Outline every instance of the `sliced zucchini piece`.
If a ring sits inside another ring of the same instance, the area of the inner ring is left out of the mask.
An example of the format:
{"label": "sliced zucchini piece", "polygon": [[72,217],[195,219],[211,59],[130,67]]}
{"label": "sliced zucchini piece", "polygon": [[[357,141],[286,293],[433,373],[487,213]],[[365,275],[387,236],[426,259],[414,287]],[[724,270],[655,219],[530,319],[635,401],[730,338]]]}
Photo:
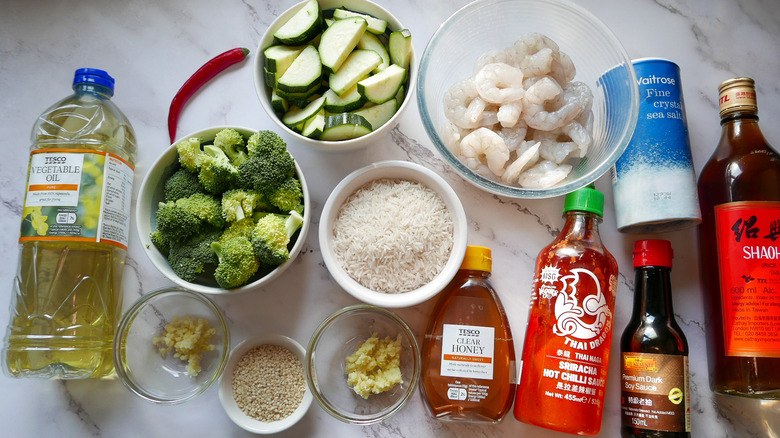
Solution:
{"label": "sliced zucchini piece", "polygon": [[406,90],[404,85],[402,85],[396,94],[395,99],[396,100],[399,107],[401,106],[405,99],[405,90]]}
{"label": "sliced zucchini piece", "polygon": [[337,19],[343,19],[355,17],[360,17],[366,20],[367,24],[367,30],[374,34],[381,34],[385,32],[388,23],[385,20],[374,17],[367,14],[360,13],[341,8],[338,8],[333,11],[333,17]]}
{"label": "sliced zucchini piece", "polygon": [[300,45],[308,42],[322,31],[324,24],[323,13],[317,0],[309,0],[297,12],[274,33],[274,37],[286,45]]}
{"label": "sliced zucchini piece", "polygon": [[277,73],[269,71],[268,69],[264,67],[264,74],[265,84],[269,87],[273,89],[277,87],[278,78]]}
{"label": "sliced zucchini piece", "polygon": [[340,96],[331,89],[328,89],[324,94],[326,100],[324,109],[332,113],[338,113],[347,112],[361,108],[367,100],[357,91],[357,86],[356,84]]}
{"label": "sliced zucchini piece", "polygon": [[323,108],[325,100],[325,96],[321,96],[309,102],[304,108],[292,107],[282,118],[282,122],[289,127],[297,126],[303,124],[311,118],[317,115]]}
{"label": "sliced zucchini piece", "polygon": [[390,34],[388,44],[391,62],[407,69],[411,59],[412,47],[412,41],[411,32],[407,29],[403,29],[401,30],[395,31]]}
{"label": "sliced zucchini piece", "polygon": [[336,73],[331,73],[329,77],[329,84],[331,89],[338,95],[342,95],[359,81],[366,77],[372,70],[381,63],[381,58],[376,52],[369,50],[355,49],[347,58],[344,62],[340,70]]}
{"label": "sliced zucchini piece", "polygon": [[277,81],[277,86],[280,90],[291,93],[298,93],[307,91],[320,84],[322,76],[322,67],[317,49],[312,45],[307,45],[301,52],[281,77]]}
{"label": "sliced zucchini piece", "polygon": [[301,134],[307,137],[315,139],[319,139],[321,136],[324,129],[325,123],[325,110],[321,110],[321,111],[311,118],[305,123]]}
{"label": "sliced zucchini piece", "polygon": [[367,26],[366,22],[363,18],[355,17],[336,21],[322,33],[319,46],[320,57],[322,65],[331,72],[337,72],[348,56],[355,48],[359,40],[365,31]]}
{"label": "sliced zucchini piece", "polygon": [[370,123],[362,116],[352,113],[334,114],[326,117],[323,132],[320,138],[321,140],[330,141],[346,140],[362,136],[372,132]]}
{"label": "sliced zucchini piece", "polygon": [[357,44],[357,48],[360,49],[373,50],[382,58],[382,62],[375,68],[373,72],[376,73],[384,69],[390,65],[390,56],[385,46],[377,36],[369,32],[365,32]]}
{"label": "sliced zucchini piece", "polygon": [[305,47],[301,46],[273,45],[268,48],[264,51],[265,60],[264,63],[265,68],[270,72],[277,72],[283,74]]}
{"label": "sliced zucchini piece", "polygon": [[317,94],[322,88],[318,85],[306,91],[301,93],[289,93],[284,91],[280,89],[275,90],[278,95],[285,100],[294,105],[300,108],[306,106],[313,96]]}
{"label": "sliced zucchini piece", "polygon": [[380,104],[394,98],[398,92],[399,88],[403,85],[406,78],[406,70],[395,64],[391,64],[390,66],[378,73],[360,81],[357,83],[358,91],[362,95],[369,101],[376,104]]}
{"label": "sliced zucchini piece", "polygon": [[287,112],[289,108],[289,104],[287,100],[278,95],[275,89],[271,95],[271,106],[276,113],[282,114]]}
{"label": "sliced zucchini piece", "polygon": [[376,105],[351,112],[355,114],[362,116],[371,124],[372,130],[376,130],[390,120],[397,111],[399,104],[394,98],[379,105]]}

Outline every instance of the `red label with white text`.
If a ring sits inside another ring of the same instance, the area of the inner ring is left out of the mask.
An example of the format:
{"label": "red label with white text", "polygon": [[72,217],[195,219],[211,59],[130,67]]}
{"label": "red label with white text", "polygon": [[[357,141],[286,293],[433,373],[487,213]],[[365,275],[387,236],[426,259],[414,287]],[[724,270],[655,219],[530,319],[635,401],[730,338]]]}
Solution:
{"label": "red label with white text", "polygon": [[780,357],[780,202],[755,202],[751,201],[722,204],[715,207],[716,232],[718,252],[725,351],[727,356],[770,357]]}

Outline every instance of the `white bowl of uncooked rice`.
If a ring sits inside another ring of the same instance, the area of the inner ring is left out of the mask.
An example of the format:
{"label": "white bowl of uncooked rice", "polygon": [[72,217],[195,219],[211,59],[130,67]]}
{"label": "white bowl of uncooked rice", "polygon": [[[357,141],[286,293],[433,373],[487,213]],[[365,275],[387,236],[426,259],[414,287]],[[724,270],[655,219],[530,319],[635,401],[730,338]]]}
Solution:
{"label": "white bowl of uncooked rice", "polygon": [[304,365],[306,351],[297,341],[285,336],[274,334],[263,334],[244,340],[232,350],[224,373],[220,379],[219,388],[219,399],[229,418],[236,424],[247,431],[259,434],[272,434],[285,430],[297,423],[309,409],[313,399],[312,395],[306,384]]}
{"label": "white bowl of uncooked rice", "polygon": [[342,288],[361,301],[381,307],[392,308],[408,307],[426,301],[444,288],[454,277],[465,255],[468,229],[465,211],[456,193],[438,174],[420,165],[404,161],[381,161],[350,173],[337,185],[324,205],[319,227],[319,238],[323,259],[331,275]]}

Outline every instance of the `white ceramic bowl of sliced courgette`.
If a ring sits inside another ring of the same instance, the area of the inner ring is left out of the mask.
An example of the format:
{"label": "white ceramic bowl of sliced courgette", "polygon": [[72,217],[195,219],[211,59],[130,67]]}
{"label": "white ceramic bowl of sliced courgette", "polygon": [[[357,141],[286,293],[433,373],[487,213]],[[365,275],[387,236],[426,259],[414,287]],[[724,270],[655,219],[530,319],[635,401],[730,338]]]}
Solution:
{"label": "white ceramic bowl of sliced courgette", "polygon": [[274,122],[296,139],[316,149],[328,151],[345,151],[366,147],[393,128],[416,88],[417,64],[411,41],[411,33],[390,12],[369,0],[306,0],[283,12],[269,27],[260,42],[254,62],[254,79],[256,91],[262,106]]}

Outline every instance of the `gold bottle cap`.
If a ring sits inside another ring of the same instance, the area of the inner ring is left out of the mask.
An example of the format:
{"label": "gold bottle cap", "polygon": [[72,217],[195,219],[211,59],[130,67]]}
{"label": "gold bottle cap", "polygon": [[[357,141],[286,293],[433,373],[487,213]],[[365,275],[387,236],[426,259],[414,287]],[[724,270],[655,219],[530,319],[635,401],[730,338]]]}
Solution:
{"label": "gold bottle cap", "polygon": [[757,113],[757,107],[754,80],[746,77],[728,79],[719,85],[719,101],[720,117],[722,118],[726,115],[734,112],[743,111],[747,111]]}
{"label": "gold bottle cap", "polygon": [[462,270],[474,270],[487,272],[491,272],[492,266],[492,252],[490,248],[478,246],[467,246],[467,247],[464,259],[460,268]]}

